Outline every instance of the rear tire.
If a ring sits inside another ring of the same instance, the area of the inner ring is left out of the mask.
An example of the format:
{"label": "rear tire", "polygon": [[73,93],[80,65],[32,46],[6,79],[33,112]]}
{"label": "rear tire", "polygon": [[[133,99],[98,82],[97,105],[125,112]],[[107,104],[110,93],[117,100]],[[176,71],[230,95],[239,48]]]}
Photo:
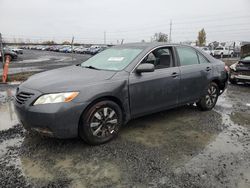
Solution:
{"label": "rear tire", "polygon": [[219,88],[217,84],[213,82],[211,82],[207,88],[207,92],[206,90],[204,97],[203,95],[202,97],[196,104],[199,109],[203,111],[207,111],[212,109],[216,104],[219,94]]}
{"label": "rear tire", "polygon": [[82,115],[79,127],[79,136],[87,143],[91,145],[97,145],[105,143],[113,139],[117,136],[123,121],[122,115],[122,111],[118,104],[112,101],[106,100],[104,101],[100,101],[93,105]]}

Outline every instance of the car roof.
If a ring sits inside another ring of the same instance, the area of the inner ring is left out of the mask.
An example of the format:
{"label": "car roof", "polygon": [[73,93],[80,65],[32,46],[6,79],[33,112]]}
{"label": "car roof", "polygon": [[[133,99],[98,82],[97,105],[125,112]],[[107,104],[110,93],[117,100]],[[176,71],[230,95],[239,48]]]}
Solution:
{"label": "car roof", "polygon": [[153,48],[161,46],[187,46],[189,45],[176,44],[161,42],[154,42],[150,43],[142,42],[140,43],[126,43],[121,45],[113,46],[116,48],[138,48],[142,49]]}

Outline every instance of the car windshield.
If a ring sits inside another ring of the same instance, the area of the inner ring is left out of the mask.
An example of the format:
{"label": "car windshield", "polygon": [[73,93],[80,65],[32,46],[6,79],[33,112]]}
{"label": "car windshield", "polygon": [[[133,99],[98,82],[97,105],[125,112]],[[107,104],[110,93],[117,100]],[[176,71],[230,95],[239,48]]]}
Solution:
{"label": "car windshield", "polygon": [[134,49],[132,48],[128,49],[124,48],[120,49],[113,48],[105,50],[104,51],[94,56],[81,64],[82,67],[89,67],[98,69],[107,70],[119,71],[123,69],[133,61],[139,54],[142,50],[143,49]]}

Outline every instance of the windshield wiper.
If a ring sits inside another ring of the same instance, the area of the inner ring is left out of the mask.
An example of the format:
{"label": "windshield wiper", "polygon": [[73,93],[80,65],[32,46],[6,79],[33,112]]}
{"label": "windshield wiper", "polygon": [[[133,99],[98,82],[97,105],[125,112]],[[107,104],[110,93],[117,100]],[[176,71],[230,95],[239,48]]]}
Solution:
{"label": "windshield wiper", "polygon": [[87,68],[97,70],[101,70],[97,68],[92,66],[83,66],[83,68]]}

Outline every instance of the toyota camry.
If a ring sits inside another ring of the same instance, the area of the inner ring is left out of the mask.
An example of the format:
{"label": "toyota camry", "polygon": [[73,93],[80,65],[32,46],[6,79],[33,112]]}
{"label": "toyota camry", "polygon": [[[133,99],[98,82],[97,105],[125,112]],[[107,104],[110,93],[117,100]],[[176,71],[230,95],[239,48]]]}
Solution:
{"label": "toyota camry", "polygon": [[34,75],[20,85],[17,89],[15,97],[15,108],[18,116],[25,129],[38,132],[41,134],[59,138],[66,138],[79,137],[88,143],[94,145],[104,143],[114,138],[118,133],[122,125],[126,124],[130,120],[141,116],[192,103],[196,103],[197,107],[202,110],[211,110],[216,104],[218,97],[226,88],[228,76],[224,63],[215,59],[211,56],[203,51],[190,46],[175,44],[153,43],[137,43],[135,44],[126,44],[110,48],[94,56],[81,64],[52,70]]}

